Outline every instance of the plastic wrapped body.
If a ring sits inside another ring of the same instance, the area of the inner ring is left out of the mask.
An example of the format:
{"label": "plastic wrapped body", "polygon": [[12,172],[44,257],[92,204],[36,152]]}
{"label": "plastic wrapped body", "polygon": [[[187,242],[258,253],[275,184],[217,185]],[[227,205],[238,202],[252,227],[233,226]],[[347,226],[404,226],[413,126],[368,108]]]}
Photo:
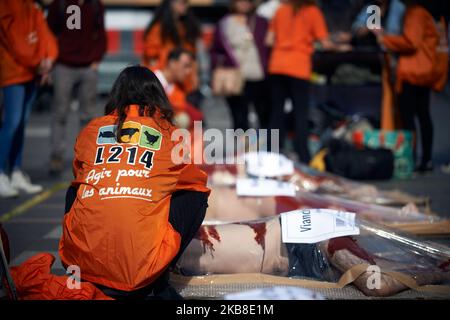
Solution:
{"label": "plastic wrapped body", "polygon": [[280,220],[279,215],[255,221],[204,225],[178,262],[177,272],[186,275],[198,275],[252,273],[258,273],[297,278],[306,278],[320,281],[352,283],[367,296],[388,296],[409,288],[420,290],[437,290],[450,292],[448,287],[431,287],[426,285],[449,283],[450,279],[449,267],[450,261],[450,252],[447,248],[401,235],[373,223],[358,219],[357,224],[361,231],[360,235],[335,238],[312,244],[282,243]]}
{"label": "plastic wrapped body", "polygon": [[[308,185],[311,180],[300,178],[298,170],[290,177],[285,178],[294,182],[297,186],[296,198],[278,197],[238,197],[235,188],[236,176],[245,175],[245,169],[235,165],[222,165],[218,166],[209,166],[205,167],[209,174],[209,184],[213,191],[209,201],[210,205],[207,215],[207,220],[222,221],[251,220],[273,215],[285,211],[301,208],[334,208],[354,212],[368,220],[392,226],[416,234],[450,234],[450,222],[435,215],[426,214],[419,212],[416,206],[412,203],[402,208],[373,204],[352,199],[352,197],[344,197],[343,193],[319,192],[317,188],[315,192],[306,191],[307,187],[299,187],[300,182],[304,185]],[[364,194],[370,186],[352,182],[344,179],[336,178],[338,182],[342,180],[346,188],[354,193]],[[318,173],[318,180],[326,174]],[[305,172],[309,170],[302,166]],[[376,194],[380,192],[373,188]],[[324,181],[324,185],[329,183]]]}
{"label": "plastic wrapped body", "polygon": [[[398,191],[388,191],[380,190],[373,185],[354,181],[325,172],[320,172],[300,163],[295,163],[295,170],[294,174],[284,177],[284,179],[293,182],[300,190],[322,194],[326,194],[335,195],[349,199],[371,204],[376,204],[390,206],[403,206],[408,204],[423,205],[427,205],[428,198],[414,196]],[[205,165],[201,168],[209,173],[211,185],[234,185],[237,174],[245,172],[245,168],[239,168],[241,165]]]}

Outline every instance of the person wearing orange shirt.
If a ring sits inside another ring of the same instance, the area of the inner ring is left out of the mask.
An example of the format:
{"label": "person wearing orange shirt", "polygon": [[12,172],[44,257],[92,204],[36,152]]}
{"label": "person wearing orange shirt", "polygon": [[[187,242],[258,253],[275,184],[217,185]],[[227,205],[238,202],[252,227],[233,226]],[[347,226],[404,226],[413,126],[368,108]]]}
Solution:
{"label": "person wearing orange shirt", "polygon": [[[422,173],[433,170],[432,159],[433,127],[430,111],[430,95],[431,89],[442,90],[445,84],[448,70],[448,54],[439,55],[438,48],[443,37],[445,47],[446,36],[441,37],[436,26],[433,16],[417,0],[404,0],[407,6],[403,26],[403,31],[401,35],[393,35],[377,32],[378,40],[386,49],[399,54],[396,75],[396,88],[398,95],[400,115],[404,129],[416,132],[415,120],[417,116],[420,125],[422,152],[422,157],[415,170]],[[438,63],[441,59],[445,63]]]}
{"label": "person wearing orange shirt", "polygon": [[186,79],[192,74],[194,66],[194,55],[189,51],[180,47],[171,50],[168,56],[166,66],[161,69],[156,69],[152,70],[160,81],[173,108],[175,121],[177,126],[183,128],[191,129],[194,121],[201,121],[203,118],[203,113],[187,101],[186,93],[183,89],[182,85]]}
{"label": "person wearing orange shirt", "polygon": [[0,1],[0,88],[3,95],[3,123],[0,130],[0,197],[13,197],[19,194],[19,190],[28,193],[36,193],[42,190],[41,186],[32,184],[27,175],[21,170],[25,128],[35,96],[36,78],[41,76],[41,84],[48,80],[50,70],[58,54],[58,50],[56,40],[48,27],[43,13],[39,6],[31,0],[15,0],[13,1]]}
{"label": "person wearing orange shirt", "polygon": [[[145,31],[144,36],[144,43],[143,64],[151,69],[161,69],[165,67],[169,53],[177,47],[183,47],[196,55],[196,45],[197,41],[200,37],[200,26],[196,18],[189,9],[189,5],[187,0],[163,0],[155,12],[154,17]],[[186,92],[190,92],[196,89],[198,80],[195,71],[185,82],[183,88]]]}
{"label": "person wearing orange shirt", "polygon": [[172,110],[163,88],[154,73],[147,68],[139,66],[131,66],[122,71],[115,83],[105,110],[105,116],[93,120],[80,132],[75,145],[75,157],[73,163],[74,179],[66,195],[66,212],[63,223],[63,232],[59,248],[60,257],[64,266],[75,265],[80,267],[82,280],[94,283],[106,294],[114,298],[144,298],[150,295],[161,297],[176,298],[177,294],[166,282],[167,271],[177,260],[194,236],[203,221],[207,206],[207,201],[210,190],[206,187],[207,175],[192,163],[176,159],[179,142],[171,139],[176,128],[171,122]]}
{"label": "person wearing orange shirt", "polygon": [[295,133],[296,137],[294,146],[300,160],[305,163],[310,162],[310,155],[308,149],[308,127],[309,85],[312,69],[312,55],[314,51],[314,42],[319,41],[324,49],[332,48],[332,44],[328,39],[328,32],[324,17],[322,13],[313,0],[289,0],[278,8],[270,24],[266,42],[272,49],[269,65],[269,69],[272,106],[270,124],[270,129],[280,129],[280,147],[283,148],[286,132],[284,105],[287,98],[292,100],[295,125]]}

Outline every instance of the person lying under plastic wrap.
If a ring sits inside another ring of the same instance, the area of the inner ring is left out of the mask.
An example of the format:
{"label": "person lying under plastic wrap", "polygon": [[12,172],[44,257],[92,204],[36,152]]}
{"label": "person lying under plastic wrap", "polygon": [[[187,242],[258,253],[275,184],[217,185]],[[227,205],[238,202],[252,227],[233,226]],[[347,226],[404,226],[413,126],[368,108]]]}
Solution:
{"label": "person lying under plastic wrap", "polygon": [[[328,239],[313,243],[284,243],[282,235],[281,215],[253,221],[211,225],[203,225],[178,262],[176,272],[186,276],[246,273],[259,273],[296,278],[307,278],[321,281],[336,282],[342,277],[352,277],[353,284],[367,296],[390,296],[407,289],[423,289],[425,285],[449,283],[450,279],[449,265],[450,251],[446,248],[418,241],[389,231],[384,228],[359,219],[355,220],[355,227],[359,229],[359,235],[347,236]],[[373,277],[374,267],[378,267],[379,282]],[[449,287],[439,286],[437,290],[448,292]],[[435,286],[427,286],[425,290],[434,290]],[[299,210],[293,214],[299,214],[303,211]]]}

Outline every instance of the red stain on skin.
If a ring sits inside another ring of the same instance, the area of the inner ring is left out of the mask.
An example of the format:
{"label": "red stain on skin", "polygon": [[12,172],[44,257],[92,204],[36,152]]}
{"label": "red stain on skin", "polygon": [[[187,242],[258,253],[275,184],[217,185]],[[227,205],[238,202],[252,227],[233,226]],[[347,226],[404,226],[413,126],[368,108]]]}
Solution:
{"label": "red stain on skin", "polygon": [[220,236],[217,230],[216,226],[210,225],[211,226],[207,226],[207,228],[209,235],[210,236],[218,242],[222,241],[221,240]]}
{"label": "red stain on skin", "polygon": [[449,259],[445,262],[444,262],[441,264],[439,266],[440,269],[445,272],[449,270],[446,269],[450,266],[450,259]]}
{"label": "red stain on skin", "polygon": [[367,261],[371,264],[376,264],[372,255],[371,255],[358,245],[355,239],[351,237],[340,237],[338,238],[334,238],[329,240],[328,247],[328,252],[332,257],[335,252],[344,249],[348,250],[352,253],[358,257]]}
{"label": "red stain on skin", "polygon": [[265,249],[265,239],[267,231],[266,224],[265,222],[255,223],[250,222],[247,222],[243,223],[236,223],[240,225],[245,225],[251,228],[252,228],[255,233],[255,237],[254,238],[257,243],[257,244],[261,246],[264,251]]}
{"label": "red stain on skin", "polygon": [[202,242],[204,250],[205,253],[206,251],[207,247],[211,252],[214,251],[214,246],[210,239],[207,231],[206,226],[201,226],[198,231],[194,238],[197,239]]}
{"label": "red stain on skin", "polygon": [[211,238],[214,239],[220,243],[221,239],[216,227],[214,226],[201,226],[196,234],[194,238],[202,242],[204,249],[204,253],[208,249],[210,252],[215,251],[213,241],[212,243]]}
{"label": "red stain on skin", "polygon": [[253,230],[255,233],[255,241],[261,246],[264,251],[265,249],[265,238],[267,230],[265,221],[261,223],[252,223],[248,224]]}

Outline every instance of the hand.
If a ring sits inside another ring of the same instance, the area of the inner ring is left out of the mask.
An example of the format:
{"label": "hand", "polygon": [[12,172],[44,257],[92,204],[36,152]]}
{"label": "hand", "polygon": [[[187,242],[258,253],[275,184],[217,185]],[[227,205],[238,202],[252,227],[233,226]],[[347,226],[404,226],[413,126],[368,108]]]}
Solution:
{"label": "hand", "polygon": [[41,86],[43,86],[51,83],[51,78],[50,73],[45,73],[47,74],[43,74],[40,79],[39,84]]}
{"label": "hand", "polygon": [[99,63],[97,62],[93,62],[90,66],[90,68],[96,71],[97,71],[99,67]]}
{"label": "hand", "polygon": [[52,59],[46,58],[42,60],[41,61],[38,67],[38,74],[43,75],[48,74],[50,71],[52,67],[54,62]]}
{"label": "hand", "polygon": [[340,44],[336,45],[336,49],[334,49],[338,52],[348,52],[353,50],[353,46],[352,45],[343,43],[344,44]]}
{"label": "hand", "polygon": [[372,29],[371,32],[376,36],[378,43],[382,43],[382,42],[384,35],[384,29],[382,28],[378,29]]}

